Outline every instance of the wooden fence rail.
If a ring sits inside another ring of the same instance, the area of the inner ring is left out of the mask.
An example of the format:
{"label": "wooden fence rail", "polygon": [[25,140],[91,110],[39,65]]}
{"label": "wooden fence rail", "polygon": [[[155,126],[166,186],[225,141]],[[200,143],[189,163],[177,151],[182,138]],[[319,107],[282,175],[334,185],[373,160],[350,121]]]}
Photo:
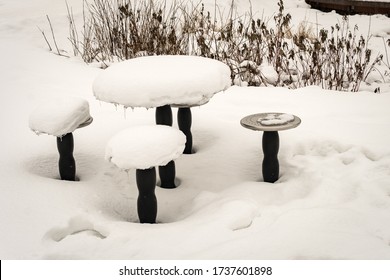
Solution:
{"label": "wooden fence rail", "polygon": [[341,14],[346,14],[350,15],[357,14],[382,14],[390,17],[390,2],[383,2],[363,1],[341,0],[304,0],[313,8],[318,9],[326,12],[334,10]]}

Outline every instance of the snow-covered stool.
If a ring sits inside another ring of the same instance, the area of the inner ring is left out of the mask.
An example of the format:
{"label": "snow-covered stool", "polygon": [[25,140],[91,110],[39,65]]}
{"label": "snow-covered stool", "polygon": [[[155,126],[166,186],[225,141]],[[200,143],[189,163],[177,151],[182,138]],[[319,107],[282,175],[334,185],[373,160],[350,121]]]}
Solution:
{"label": "snow-covered stool", "polygon": [[29,127],[37,134],[49,134],[57,137],[57,146],[59,154],[59,171],[61,179],[64,180],[75,181],[76,177],[76,166],[73,154],[74,145],[73,132],[78,128],[84,127],[90,124],[94,120],[90,115],[88,102],[86,100],[76,97],[62,97],[60,98],[54,98],[41,103],[38,107],[33,110],[29,118]]}
{"label": "snow-covered stool", "polygon": [[[141,223],[155,223],[157,212],[157,200],[155,195],[156,179],[156,175],[155,166],[164,166],[171,162],[182,154],[185,146],[185,135],[180,131],[171,127],[162,125],[137,126],[126,129],[113,136],[109,141],[106,149],[105,158],[121,169],[127,171],[131,169],[136,169],[136,181],[139,192],[137,203],[138,215]],[[165,172],[161,180],[161,184],[164,181],[172,181],[176,178],[174,169],[169,172]]]}
{"label": "snow-covered stool", "polygon": [[93,84],[93,90],[95,97],[99,100],[133,108],[135,107],[156,108],[156,123],[172,126],[172,113],[171,106],[179,107],[178,114],[178,122],[179,128],[186,136],[186,145],[184,154],[192,154],[191,113],[190,107],[204,105],[212,98],[214,94],[225,90],[231,85],[230,68],[225,64],[216,60],[196,56],[164,55],[162,56],[154,56],[140,57],[128,60],[112,65],[101,73],[95,80]]}
{"label": "snow-covered stool", "polygon": [[246,128],[258,131],[263,131],[262,145],[264,156],[262,166],[263,177],[265,182],[273,183],[277,181],[279,177],[279,164],[277,155],[279,148],[279,138],[278,131],[290,129],[297,127],[301,123],[301,119],[298,117],[290,114],[280,113],[261,113],[247,116],[241,119],[241,125]]}

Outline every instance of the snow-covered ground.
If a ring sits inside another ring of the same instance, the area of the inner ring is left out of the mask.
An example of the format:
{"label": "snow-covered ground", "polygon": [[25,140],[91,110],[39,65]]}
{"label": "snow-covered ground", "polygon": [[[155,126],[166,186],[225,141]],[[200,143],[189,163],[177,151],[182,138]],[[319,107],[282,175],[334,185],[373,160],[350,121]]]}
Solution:
{"label": "snow-covered ground", "polygon": [[[60,48],[69,49],[65,0],[0,0],[0,59],[1,63],[0,88],[1,102],[0,119],[2,128],[0,170],[0,259],[385,259],[390,260],[390,94],[385,83],[379,95],[369,92],[350,93],[325,91],[317,87],[290,90],[283,88],[242,88],[235,86],[214,96],[208,104],[193,108],[193,132],[195,154],[181,156],[175,161],[179,187],[175,189],[156,189],[158,204],[157,224],[139,224],[136,211],[137,189],[135,182],[135,170],[121,171],[104,159],[105,149],[110,138],[121,130],[137,125],[154,124],[154,110],[138,108],[126,111],[95,99],[92,92],[93,81],[103,70],[85,64],[77,58],[64,58],[50,53],[37,26],[50,35],[46,15],[50,16]],[[51,97],[77,96],[88,100],[93,123],[74,132],[78,182],[60,181],[57,168],[58,155],[54,136],[34,134],[29,127],[29,116],[36,106]],[[280,179],[274,184],[264,183],[261,174],[261,133],[242,128],[240,121],[244,116],[261,112],[281,112],[299,116],[303,121],[297,128],[280,132]],[[285,0],[286,11],[291,12],[295,25],[304,20],[329,27],[342,18],[334,13],[326,14],[309,9],[303,0]],[[370,29],[374,36],[371,42],[373,49],[383,48],[383,40],[390,37],[390,19],[384,16],[372,16]],[[270,15],[277,11],[276,1],[252,1],[253,11],[259,15]],[[358,24],[361,32],[367,35],[369,16],[351,16],[350,21]],[[76,17],[80,19],[82,0],[67,0]],[[249,8],[249,0],[236,0],[237,9],[242,10]],[[219,5],[228,7],[230,1],[219,0]],[[207,4],[213,5],[214,0],[207,0]]]}

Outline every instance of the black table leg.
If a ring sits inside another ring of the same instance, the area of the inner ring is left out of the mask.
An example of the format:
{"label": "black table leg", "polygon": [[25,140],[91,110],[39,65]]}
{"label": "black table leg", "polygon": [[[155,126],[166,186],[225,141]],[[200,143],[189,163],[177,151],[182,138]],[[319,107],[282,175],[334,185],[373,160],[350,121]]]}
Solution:
{"label": "black table leg", "polygon": [[137,201],[137,206],[138,216],[141,223],[155,223],[157,214],[157,199],[155,194],[156,178],[156,172],[155,167],[143,170],[139,169],[136,170],[136,181],[139,192],[139,195]]}
{"label": "black table leg", "polygon": [[172,126],[173,122],[171,106],[169,105],[165,105],[156,108],[156,112],[155,116],[156,120],[156,124],[161,125],[165,125]]}
{"label": "black table leg", "polygon": [[159,166],[159,174],[161,182],[161,183],[160,187],[165,188],[176,188],[175,181],[176,174],[175,169],[175,163],[172,159],[167,165],[163,166]]}
{"label": "black table leg", "polygon": [[263,177],[265,182],[273,183],[277,181],[279,177],[279,164],[277,154],[278,156],[279,144],[279,136],[277,131],[264,131],[262,141],[262,145],[264,156],[262,165],[262,169]]}
{"label": "black table leg", "polygon": [[[175,165],[174,161],[170,161],[167,165],[163,166],[159,166],[159,174],[161,182],[161,187],[164,188],[174,188],[176,187],[174,182],[175,176]],[[156,124],[161,125],[163,125],[172,126],[173,122],[171,106],[169,105],[165,105],[156,108]]]}
{"label": "black table leg", "polygon": [[183,153],[186,154],[192,154],[192,135],[191,130],[192,118],[191,109],[189,108],[179,108],[177,117],[178,119],[178,125],[180,130],[184,133],[186,137],[186,141],[185,148]]}
{"label": "black table leg", "polygon": [[73,156],[74,145],[74,141],[72,133],[69,133],[61,137],[57,137],[57,148],[59,152],[60,157],[59,160],[59,171],[61,179],[62,180],[75,181],[76,167],[75,160]]}

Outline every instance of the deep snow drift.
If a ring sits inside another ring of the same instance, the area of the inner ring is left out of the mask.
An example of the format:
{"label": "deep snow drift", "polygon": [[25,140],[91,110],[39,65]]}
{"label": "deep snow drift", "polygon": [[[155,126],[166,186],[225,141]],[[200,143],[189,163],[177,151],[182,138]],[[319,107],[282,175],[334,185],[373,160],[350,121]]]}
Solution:
{"label": "deep snow drift", "polygon": [[[139,224],[136,211],[137,191],[134,172],[121,171],[105,160],[105,147],[112,136],[129,127],[154,124],[154,109],[124,109],[94,99],[91,85],[102,70],[85,64],[77,58],[63,58],[50,53],[37,27],[47,28],[45,15],[49,13],[61,48],[68,46],[66,8],[62,0],[17,1],[5,0],[0,2],[0,52],[2,67],[0,78],[2,107],[0,111],[2,156],[0,162],[0,259],[390,259],[390,94],[385,91],[388,85],[384,84],[380,95],[370,92],[346,93],[326,91],[314,86],[291,91],[284,88],[247,88],[234,86],[216,95],[207,104],[192,109],[195,154],[180,156],[176,161],[176,173],[182,184],[176,189],[156,189],[158,208],[157,225]],[[57,168],[58,155],[53,137],[45,135],[37,137],[28,126],[29,115],[47,97],[66,97],[75,95],[88,100],[94,123],[74,133],[78,182],[60,181]],[[242,128],[239,121],[247,115],[262,112],[281,112],[302,118],[302,124],[294,129],[280,132],[280,179],[274,184],[264,183],[261,174],[261,133]],[[333,13],[325,14],[310,10],[301,0],[286,0],[284,4],[298,22],[304,16],[325,26],[333,24],[341,18]],[[389,38],[389,17],[372,16],[371,30],[374,35]],[[277,8],[275,2],[258,0],[253,6],[254,12],[271,16]],[[360,23],[362,33],[367,31],[368,16],[353,16],[350,21]],[[78,18],[82,17],[81,0],[68,1]],[[382,37],[373,37],[373,47],[383,48]],[[238,9],[248,8],[248,1],[237,1]],[[229,0],[220,5],[229,5]]]}

